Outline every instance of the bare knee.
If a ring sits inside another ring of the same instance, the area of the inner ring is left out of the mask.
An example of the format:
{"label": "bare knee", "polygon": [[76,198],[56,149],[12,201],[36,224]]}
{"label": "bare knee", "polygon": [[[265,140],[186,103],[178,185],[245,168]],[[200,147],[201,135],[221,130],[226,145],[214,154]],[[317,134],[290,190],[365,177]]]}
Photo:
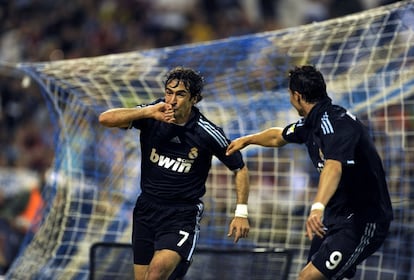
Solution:
{"label": "bare knee", "polygon": [[181,258],[177,252],[165,249],[164,250],[156,251],[153,258],[150,263],[146,272],[145,280],[164,280],[168,279],[173,272],[176,267],[181,260]]}
{"label": "bare knee", "polygon": [[310,262],[303,268],[298,277],[298,280],[326,280],[326,277]]}
{"label": "bare knee", "polygon": [[145,278],[146,273],[148,268],[148,265],[140,265],[134,264],[134,279],[137,280],[144,280]]}
{"label": "bare knee", "polygon": [[146,280],[166,280],[172,272],[172,270],[161,263],[152,263],[148,268],[146,275]]}

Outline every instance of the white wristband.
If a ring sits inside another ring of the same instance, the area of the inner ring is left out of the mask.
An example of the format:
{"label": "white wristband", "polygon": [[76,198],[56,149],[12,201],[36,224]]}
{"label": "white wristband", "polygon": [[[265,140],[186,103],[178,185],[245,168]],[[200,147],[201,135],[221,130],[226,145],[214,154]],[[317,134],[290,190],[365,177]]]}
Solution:
{"label": "white wristband", "polygon": [[248,217],[248,213],[247,204],[237,204],[236,207],[235,213],[235,217],[239,217],[246,218]]}
{"label": "white wristband", "polygon": [[318,202],[314,202],[316,203],[313,203],[311,207],[311,211],[315,210],[319,210],[324,211],[325,207],[322,203]]}

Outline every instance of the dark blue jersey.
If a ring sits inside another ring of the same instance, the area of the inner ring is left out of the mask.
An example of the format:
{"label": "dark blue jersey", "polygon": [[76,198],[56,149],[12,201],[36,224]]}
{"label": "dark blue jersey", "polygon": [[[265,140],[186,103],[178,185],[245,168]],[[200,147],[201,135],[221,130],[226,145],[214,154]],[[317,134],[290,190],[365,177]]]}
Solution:
{"label": "dark blue jersey", "polygon": [[235,171],[241,169],[244,165],[241,153],[237,152],[229,156],[225,155],[226,149],[230,141],[225,135],[223,130],[204,117],[197,108],[193,106],[190,120],[183,126],[163,122],[152,119],[141,119],[132,122],[132,126],[140,130],[140,140],[142,157],[141,168],[141,186],[142,192],[161,200],[177,202],[192,202],[202,197],[206,193],[205,185],[210,169],[213,156],[215,156],[231,170]]}
{"label": "dark blue jersey", "polygon": [[324,165],[324,161],[328,159],[336,160],[342,162],[342,176],[337,190],[325,208],[324,224],[334,223],[338,219],[351,215],[355,215],[355,220],[362,222],[389,222],[393,216],[391,203],[381,159],[365,126],[354,116],[342,107],[332,104],[328,97],[327,99],[316,104],[306,118],[284,128],[283,135],[285,140],[293,143],[306,144],[310,158],[317,169],[321,171]]}

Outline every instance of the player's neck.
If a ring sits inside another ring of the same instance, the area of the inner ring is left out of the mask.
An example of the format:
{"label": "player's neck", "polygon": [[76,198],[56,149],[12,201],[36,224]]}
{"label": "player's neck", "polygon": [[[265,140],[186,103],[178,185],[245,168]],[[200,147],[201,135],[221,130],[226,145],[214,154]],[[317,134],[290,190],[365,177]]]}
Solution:
{"label": "player's neck", "polygon": [[175,119],[177,120],[173,123],[180,126],[184,126],[188,121],[194,113],[193,113],[192,109],[189,114],[182,118],[179,119]]}

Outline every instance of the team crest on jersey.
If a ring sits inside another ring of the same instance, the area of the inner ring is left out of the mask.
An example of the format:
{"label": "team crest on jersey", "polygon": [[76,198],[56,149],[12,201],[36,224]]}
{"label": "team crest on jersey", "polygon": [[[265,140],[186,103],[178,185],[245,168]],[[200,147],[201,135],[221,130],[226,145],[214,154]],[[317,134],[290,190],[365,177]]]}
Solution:
{"label": "team crest on jersey", "polygon": [[296,125],[297,124],[292,124],[288,129],[286,132],[286,135],[288,135],[292,133],[294,133],[294,132]]}
{"label": "team crest on jersey", "polygon": [[198,157],[198,149],[195,147],[191,148],[191,149],[188,155],[188,156],[190,159],[194,159]]}

